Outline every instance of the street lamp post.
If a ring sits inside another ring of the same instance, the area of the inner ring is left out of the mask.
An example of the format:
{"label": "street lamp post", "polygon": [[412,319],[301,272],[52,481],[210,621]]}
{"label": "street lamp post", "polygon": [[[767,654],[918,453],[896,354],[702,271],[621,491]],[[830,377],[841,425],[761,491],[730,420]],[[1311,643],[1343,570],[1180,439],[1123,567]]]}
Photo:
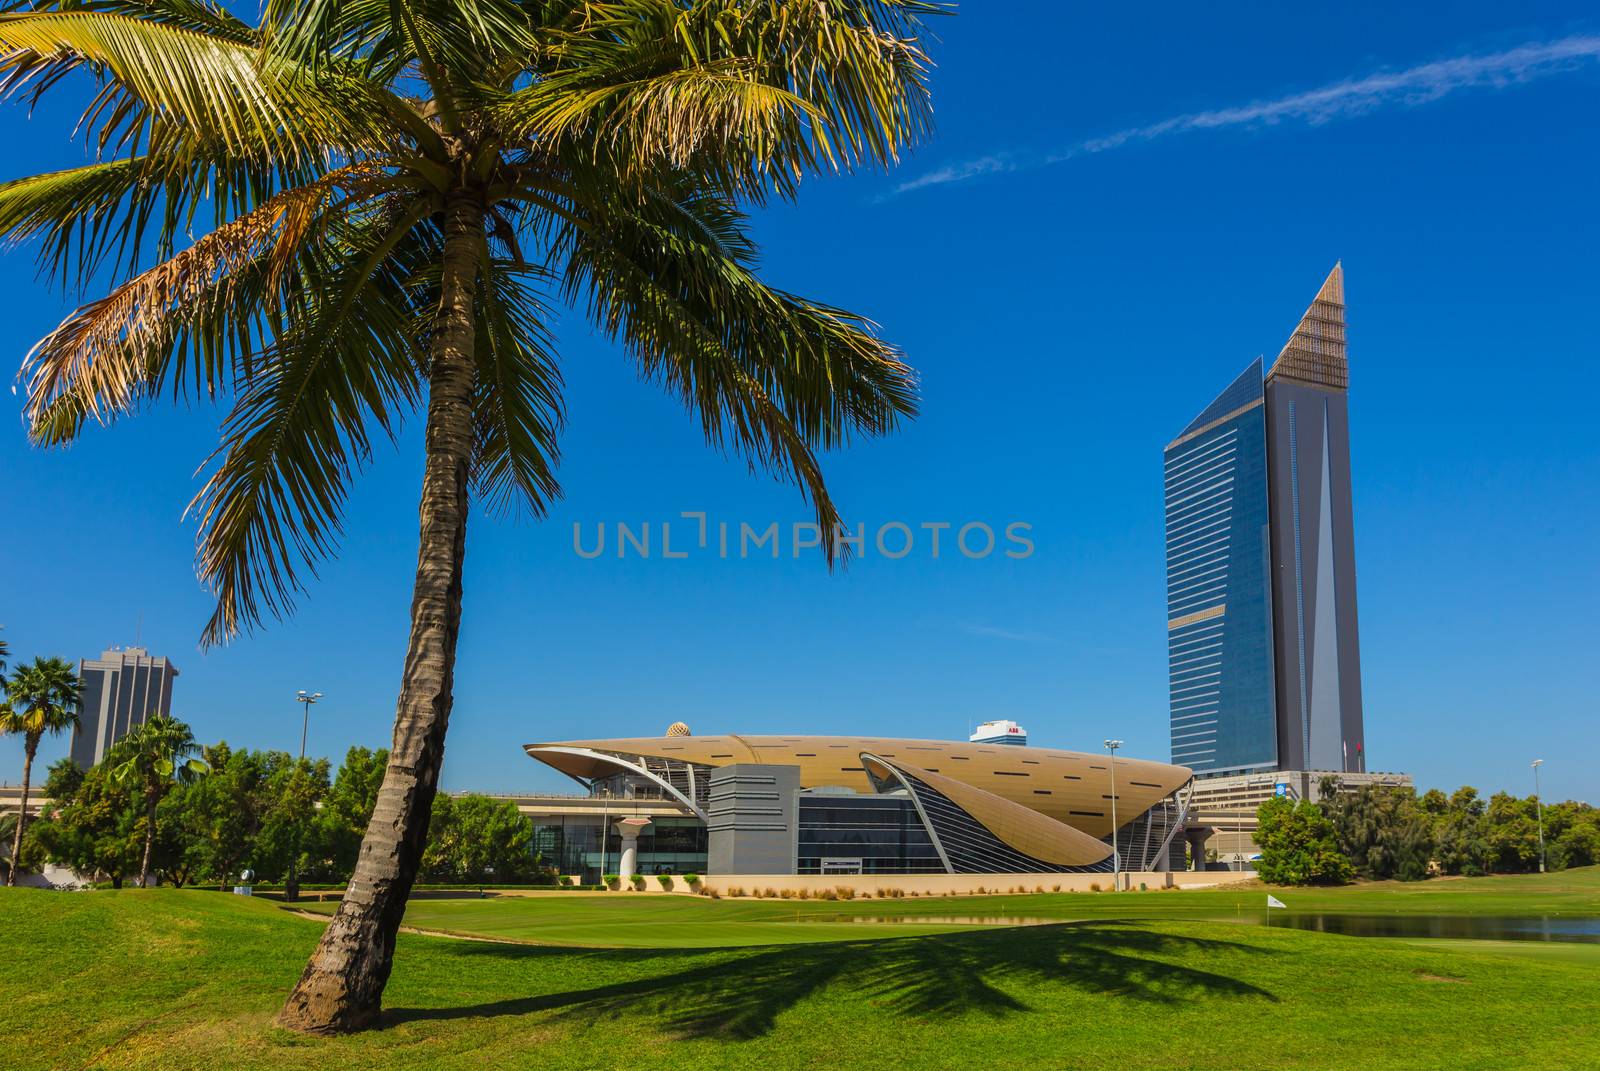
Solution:
{"label": "street lamp post", "polygon": [[309,708],[323,697],[323,693],[317,692],[308,693],[305,689],[297,692],[297,700],[303,704],[304,710],[302,734],[300,749],[300,757],[303,761],[305,756],[309,718]]}
{"label": "street lamp post", "polygon": [[1531,763],[1535,780],[1535,795],[1537,811],[1539,845],[1540,853],[1540,873],[1546,873],[1546,853],[1542,822],[1542,796],[1539,789],[1539,767],[1545,762],[1542,758]]}
{"label": "street lamp post", "polygon": [[[285,901],[292,902],[298,900],[298,883],[297,864],[302,835],[301,823],[297,820],[294,827],[289,865],[284,888]],[[302,736],[299,756],[300,766],[297,766],[295,776],[299,777],[305,758],[310,706],[316,703],[323,697],[323,693],[298,690],[296,699],[303,704],[303,717]]]}
{"label": "street lamp post", "polygon": [[1120,853],[1118,841],[1117,792],[1115,777],[1115,751],[1123,745],[1123,741],[1107,739],[1103,742],[1110,755],[1111,807],[1114,871],[1113,891],[1120,891]]}

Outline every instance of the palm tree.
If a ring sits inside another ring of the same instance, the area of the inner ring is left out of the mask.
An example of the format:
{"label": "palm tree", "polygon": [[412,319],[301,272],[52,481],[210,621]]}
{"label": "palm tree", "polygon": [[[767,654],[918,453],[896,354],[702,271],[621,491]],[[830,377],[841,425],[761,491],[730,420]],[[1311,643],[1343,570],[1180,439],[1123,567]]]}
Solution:
{"label": "palm tree", "polygon": [[131,785],[141,791],[145,805],[145,828],[139,882],[140,888],[148,888],[158,805],[175,783],[188,781],[208,771],[208,765],[198,756],[201,750],[187,724],[168,715],[154,714],[119,743],[106,760],[112,764],[112,776],[118,782]]}
{"label": "palm tree", "polygon": [[0,703],[0,734],[23,736],[24,755],[19,812],[13,833],[12,848],[6,884],[15,886],[23,837],[27,820],[27,807],[31,784],[31,768],[43,735],[53,736],[78,725],[79,678],[75,666],[61,658],[35,658],[32,662],[19,666],[6,683],[7,699]]}
{"label": "palm tree", "polygon": [[81,71],[101,85],[83,120],[97,162],[0,185],[0,236],[37,241],[45,270],[70,282],[116,281],[39,343],[23,367],[32,439],[54,445],[166,394],[231,402],[207,479],[192,505],[200,523],[198,572],[218,598],[202,642],[216,643],[290,610],[310,571],[336,549],[348,489],[378,434],[393,437],[406,414],[425,409],[419,552],[389,765],[348,891],[279,1020],[314,1033],[357,1029],[374,1021],[391,966],[394,940],[424,847],[451,707],[469,503],[542,515],[555,496],[563,402],[552,309],[561,302],[586,315],[698,421],[710,445],[800,485],[825,533],[840,522],[820,469],[818,452],[891,430],[916,410],[914,373],[866,319],[763,283],[743,206],[796,197],[803,175],[890,164],[928,129],[931,111],[918,33],[939,5],[921,0],[267,0],[256,26],[205,0],[23,0],[24,12],[0,18],[0,70],[13,94],[33,98]]}

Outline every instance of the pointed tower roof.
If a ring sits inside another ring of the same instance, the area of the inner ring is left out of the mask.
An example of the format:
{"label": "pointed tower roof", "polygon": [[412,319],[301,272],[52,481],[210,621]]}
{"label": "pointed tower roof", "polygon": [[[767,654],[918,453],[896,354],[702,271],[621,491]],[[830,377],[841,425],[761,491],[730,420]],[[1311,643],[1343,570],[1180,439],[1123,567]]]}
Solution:
{"label": "pointed tower roof", "polygon": [[1268,380],[1280,378],[1341,390],[1348,389],[1348,368],[1346,350],[1346,328],[1342,263],[1336,263],[1270,370]]}
{"label": "pointed tower roof", "polygon": [[1170,450],[1264,400],[1264,386],[1262,376],[1262,359],[1258,356],[1240,375],[1195,418],[1184,429],[1166,448]]}

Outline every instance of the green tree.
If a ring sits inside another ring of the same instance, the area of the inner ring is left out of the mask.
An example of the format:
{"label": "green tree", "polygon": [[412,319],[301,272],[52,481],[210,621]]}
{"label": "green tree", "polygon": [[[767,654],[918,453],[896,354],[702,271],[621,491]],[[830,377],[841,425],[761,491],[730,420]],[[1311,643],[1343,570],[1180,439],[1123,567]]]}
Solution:
{"label": "green tree", "polygon": [[1600,864],[1600,809],[1584,803],[1567,801],[1546,807],[1546,814],[1550,824],[1549,851],[1552,868],[1562,869]]}
{"label": "green tree", "polygon": [[253,856],[259,876],[266,881],[284,880],[286,897],[292,900],[297,894],[298,874],[319,869],[308,862],[322,854],[318,845],[307,838],[320,802],[329,789],[329,765],[326,759],[300,759],[287,755],[271,769],[266,790],[268,804],[256,842]]}
{"label": "green tree", "polygon": [[1306,800],[1295,802],[1285,797],[1273,797],[1259,807],[1256,842],[1262,849],[1257,871],[1262,880],[1274,884],[1297,885],[1320,884],[1339,884],[1349,881],[1352,874],[1351,862],[1339,849],[1333,824],[1318,805]]}
{"label": "green tree", "polygon": [[53,801],[37,831],[37,838],[49,860],[94,881],[103,878],[120,888],[126,874],[139,866],[142,835],[140,802],[127,786],[117,780],[106,762],[83,772],[69,758],[52,765],[44,790]]}
{"label": "green tree", "polygon": [[307,874],[318,881],[348,880],[357,862],[362,837],[371,819],[389,756],[385,749],[372,750],[364,747],[351,747],[313,820],[311,842],[317,846],[316,856],[308,858]]}
{"label": "green tree", "polygon": [[1351,792],[1338,791],[1336,778],[1328,777],[1321,782],[1322,807],[1335,827],[1337,841],[1359,876],[1370,879],[1422,880],[1427,877],[1434,850],[1434,822],[1411,787],[1363,785]]}
{"label": "green tree", "polygon": [[509,800],[499,800],[478,794],[439,797],[436,801],[422,871],[433,880],[444,882],[519,882],[532,877],[538,868],[532,851],[533,823]]}
{"label": "green tree", "polygon": [[135,787],[141,795],[145,810],[142,858],[139,873],[139,887],[148,887],[151,870],[152,855],[157,833],[157,812],[159,804],[175,783],[185,782],[206,772],[206,763],[198,757],[200,750],[188,725],[167,715],[154,714],[116,745],[105,761],[112,769],[114,778],[120,783]]}
{"label": "green tree", "polygon": [[45,268],[73,285],[113,284],[39,343],[23,370],[33,441],[58,444],[163,394],[227,398],[233,407],[199,498],[199,572],[219,597],[204,639],[214,643],[290,607],[310,566],[333,550],[349,485],[377,435],[393,436],[404,414],[426,405],[418,564],[389,765],[353,880],[280,1019],[286,1026],[321,1033],[373,1023],[391,967],[394,940],[424,848],[450,711],[470,499],[541,513],[554,496],[563,407],[551,303],[568,302],[621,344],[643,375],[683,402],[711,444],[800,483],[825,534],[840,524],[816,455],[860,435],[887,434],[916,409],[912,371],[863,319],[762,283],[742,204],[797,196],[803,175],[892,162],[931,122],[920,24],[944,6],[920,0],[410,0],[370,5],[268,0],[256,26],[217,6],[173,0],[38,0],[0,21],[10,89],[33,98],[87,75],[100,85],[81,127],[100,154],[95,163],[0,185],[0,235],[38,242]]}
{"label": "green tree", "polygon": [[1444,874],[1477,876],[1488,872],[1488,851],[1486,841],[1485,803],[1472,786],[1463,786],[1447,797],[1438,789],[1431,790],[1422,797],[1420,804],[1432,821],[1435,859]]}
{"label": "green tree", "polygon": [[13,832],[11,856],[6,884],[14,887],[20,862],[26,826],[32,767],[40,742],[45,734],[55,736],[78,725],[79,677],[72,664],[61,658],[36,658],[32,662],[19,666],[6,683],[7,700],[0,701],[0,734],[23,736],[24,754],[19,811]]}
{"label": "green tree", "polygon": [[1536,801],[1501,792],[1490,797],[1485,816],[1485,840],[1490,870],[1499,873],[1521,873],[1537,871],[1540,857]]}

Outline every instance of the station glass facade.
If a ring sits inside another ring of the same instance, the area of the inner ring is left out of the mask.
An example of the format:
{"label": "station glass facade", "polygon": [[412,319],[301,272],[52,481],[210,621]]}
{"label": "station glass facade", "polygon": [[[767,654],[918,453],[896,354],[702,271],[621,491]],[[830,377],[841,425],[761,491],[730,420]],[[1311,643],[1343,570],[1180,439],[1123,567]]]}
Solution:
{"label": "station glass facade", "polygon": [[[562,874],[583,875],[586,881],[597,881],[604,873],[617,873],[622,847],[621,838],[612,827],[608,832],[603,852],[601,842],[601,819],[588,815],[542,817],[535,823],[533,849],[544,864],[553,866]],[[653,817],[650,824],[639,834],[637,872],[645,875],[705,873],[707,861],[707,831],[704,823],[695,817]]]}
{"label": "station glass facade", "polygon": [[886,874],[909,873],[943,873],[945,868],[911,800],[905,795],[847,795],[802,793],[798,798],[797,872],[801,874],[840,873]]}

